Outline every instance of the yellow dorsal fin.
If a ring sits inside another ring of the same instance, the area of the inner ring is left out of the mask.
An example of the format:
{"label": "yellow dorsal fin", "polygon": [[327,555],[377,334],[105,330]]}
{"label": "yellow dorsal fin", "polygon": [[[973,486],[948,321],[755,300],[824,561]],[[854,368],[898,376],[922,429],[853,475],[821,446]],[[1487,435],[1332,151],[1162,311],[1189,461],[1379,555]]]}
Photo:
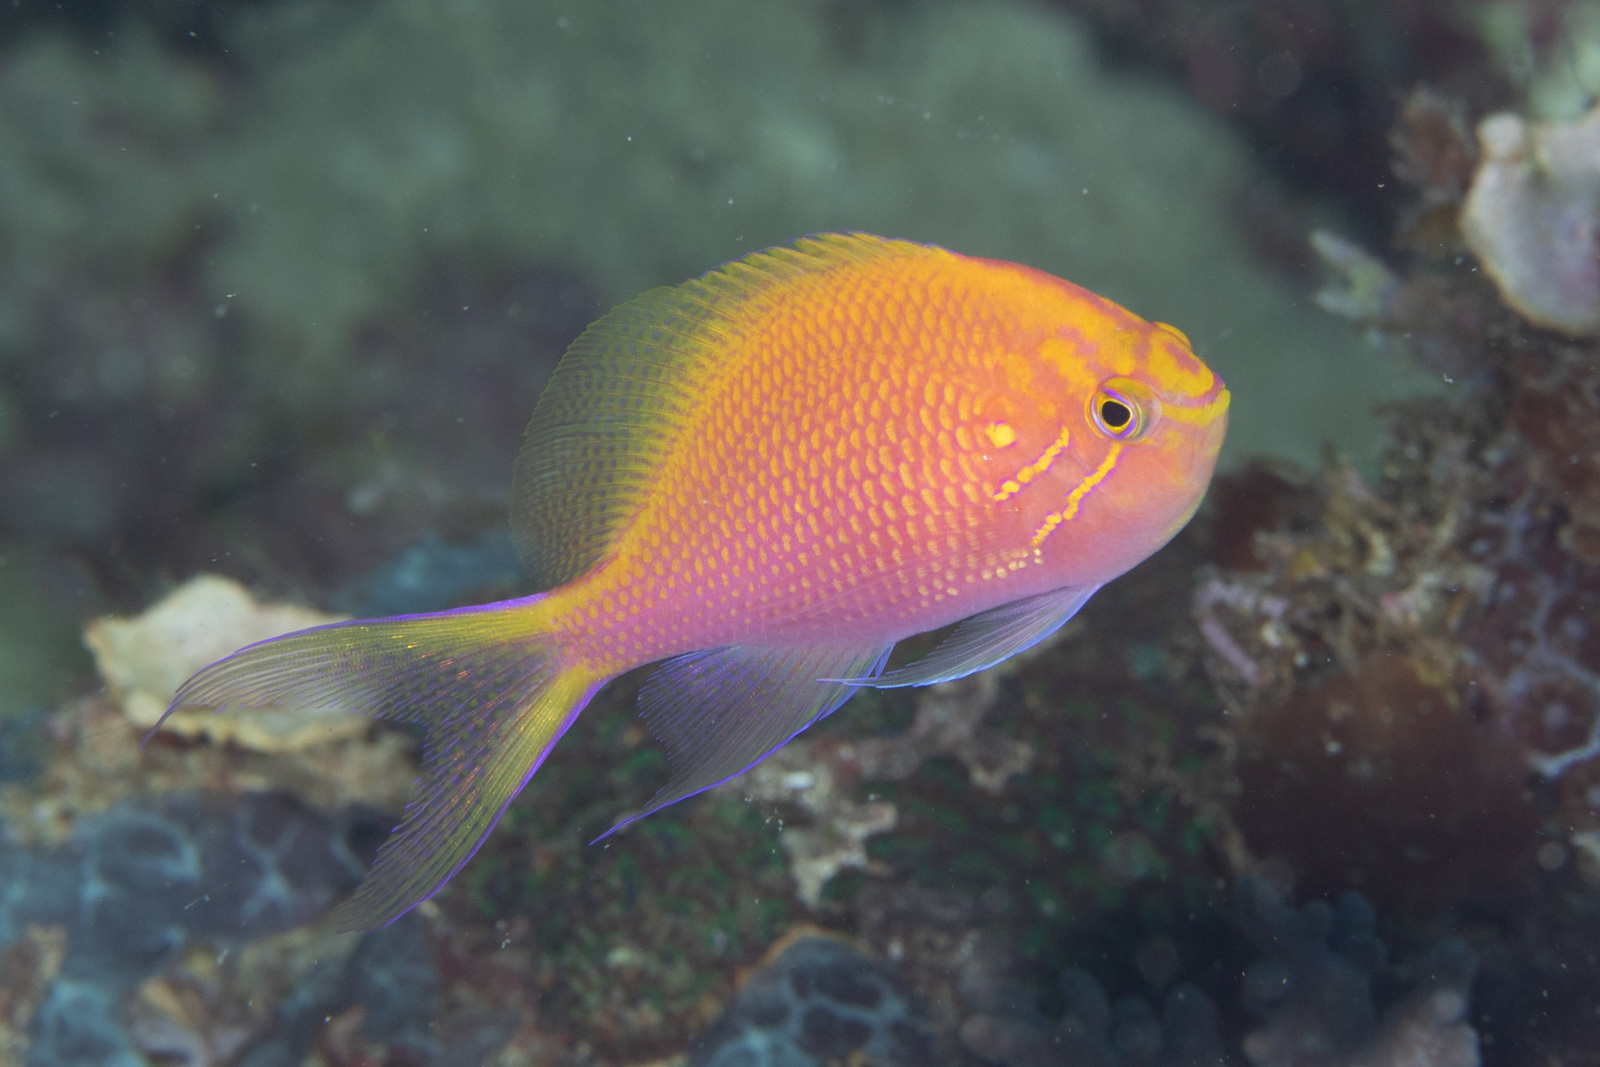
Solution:
{"label": "yellow dorsal fin", "polygon": [[824,283],[828,273],[879,259],[943,253],[923,245],[860,234],[823,234],[751,254],[688,282],[651,290],[615,308],[595,322],[571,345],[538,402],[515,466],[511,498],[511,523],[523,564],[542,589],[570,582],[603,560],[615,538],[635,514],[654,477],[716,375],[734,351],[752,315],[768,300],[789,298],[809,279]]}

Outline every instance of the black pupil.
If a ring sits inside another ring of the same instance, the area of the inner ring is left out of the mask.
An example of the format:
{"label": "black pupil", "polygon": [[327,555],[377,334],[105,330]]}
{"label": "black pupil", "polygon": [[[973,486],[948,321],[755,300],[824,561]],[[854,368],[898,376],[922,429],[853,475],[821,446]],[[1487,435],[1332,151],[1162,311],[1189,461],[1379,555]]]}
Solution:
{"label": "black pupil", "polygon": [[1132,410],[1125,404],[1116,400],[1107,399],[1102,401],[1100,412],[1102,420],[1107,427],[1113,430],[1119,430],[1127,426],[1132,421]]}

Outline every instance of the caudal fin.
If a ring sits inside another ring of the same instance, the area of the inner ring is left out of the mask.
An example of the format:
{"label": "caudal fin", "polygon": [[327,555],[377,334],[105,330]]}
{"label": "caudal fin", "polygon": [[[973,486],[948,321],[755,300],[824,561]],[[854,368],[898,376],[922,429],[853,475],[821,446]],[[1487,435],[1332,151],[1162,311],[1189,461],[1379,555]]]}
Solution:
{"label": "caudal fin", "polygon": [[378,853],[374,865],[355,893],[336,910],[335,921],[341,931],[372,929],[387,924],[431,896],[472,857],[514,797],[605,679],[562,665],[556,649],[537,630],[528,610],[538,597],[475,609],[317,627],[252,645],[202,670],[180,688],[166,714],[181,708],[330,707],[424,729],[423,765],[403,820]]}

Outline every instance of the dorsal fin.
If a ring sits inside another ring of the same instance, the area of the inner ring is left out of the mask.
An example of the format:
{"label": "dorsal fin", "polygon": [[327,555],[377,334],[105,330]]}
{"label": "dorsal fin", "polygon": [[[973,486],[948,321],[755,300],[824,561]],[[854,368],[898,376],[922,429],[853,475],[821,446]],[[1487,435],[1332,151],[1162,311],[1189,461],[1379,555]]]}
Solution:
{"label": "dorsal fin", "polygon": [[909,255],[947,254],[928,246],[859,234],[823,234],[755,253],[685,283],[651,290],[615,308],[595,322],[571,345],[536,405],[515,467],[511,495],[511,524],[524,566],[542,589],[570,582],[604,559],[617,534],[628,524],[671,448],[751,320],[767,301],[793,293],[796,284],[824,281],[829,271],[870,261]]}

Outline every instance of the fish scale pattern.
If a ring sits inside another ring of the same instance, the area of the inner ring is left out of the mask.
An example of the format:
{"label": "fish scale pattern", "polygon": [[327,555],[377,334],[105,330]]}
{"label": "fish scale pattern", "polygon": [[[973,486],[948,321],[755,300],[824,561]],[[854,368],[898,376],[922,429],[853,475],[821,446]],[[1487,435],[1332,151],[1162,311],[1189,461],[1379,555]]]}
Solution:
{"label": "fish scale pattern", "polygon": [[[955,618],[1005,599],[992,593],[965,611],[955,605],[1031,561],[1021,523],[996,522],[995,494],[1006,477],[1060,440],[1061,411],[1048,388],[1018,396],[1038,382],[1022,353],[1036,349],[1045,324],[1025,318],[1008,322],[986,297],[997,284],[985,263],[910,255],[869,273],[839,277],[742,316],[737,328],[715,336],[738,347],[705,364],[726,364],[662,467],[655,492],[605,568],[595,575],[583,614],[604,660],[634,663],[736,637],[753,622],[803,630],[809,617],[826,615],[828,628],[892,617],[903,634],[925,629],[924,615],[936,605]],[[974,271],[957,295],[944,273]],[[1011,436],[997,446],[997,424]]]}
{"label": "fish scale pattern", "polygon": [[[682,487],[663,515],[708,550],[689,561],[699,598],[709,596],[712,607],[733,616],[747,599],[777,601],[787,611],[809,609],[828,593],[839,597],[886,566],[910,560],[925,570],[964,547],[956,534],[965,527],[956,508],[983,499],[975,463],[960,453],[954,434],[959,386],[936,362],[933,340],[954,334],[956,349],[972,350],[960,317],[926,318],[917,313],[926,288],[909,284],[903,293],[877,286],[858,285],[827,305],[786,308],[755,335],[754,349],[776,354],[772,360],[747,360],[714,403],[682,466]],[[890,605],[914,594],[915,574],[902,570],[903,585],[882,590]],[[830,350],[883,352],[865,360],[827,359]],[[965,475],[948,496],[936,490],[957,468]],[[959,395],[962,408],[973,409],[972,386],[964,385]],[[763,426],[755,437],[741,437],[740,428]]]}

